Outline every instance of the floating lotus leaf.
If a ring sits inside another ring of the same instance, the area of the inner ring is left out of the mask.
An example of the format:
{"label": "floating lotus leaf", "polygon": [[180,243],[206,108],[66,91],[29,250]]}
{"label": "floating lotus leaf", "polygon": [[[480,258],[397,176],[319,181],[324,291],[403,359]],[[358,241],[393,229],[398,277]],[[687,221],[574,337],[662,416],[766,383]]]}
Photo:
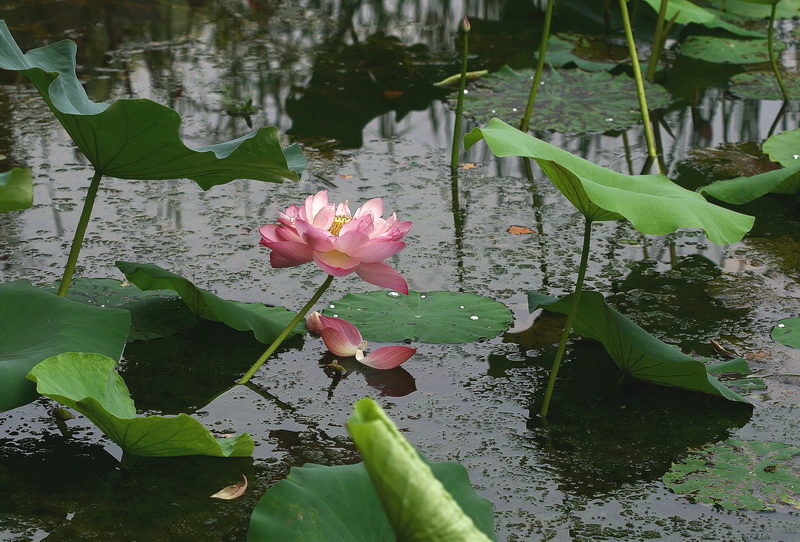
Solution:
{"label": "floating lotus leaf", "polygon": [[204,189],[239,178],[245,178],[279,183],[285,178],[297,180],[297,173],[305,169],[306,161],[296,144],[281,151],[277,127],[266,127],[225,143],[192,149],[185,146],[179,134],[181,119],[178,112],[146,99],[118,100],[109,105],[90,101],[76,74],[76,44],[66,40],[22,53],[4,22],[0,20],[0,68],[18,71],[30,79],[64,128],[98,173],[125,179],[158,179],[191,178]]}
{"label": "floating lotus leaf", "polygon": [[[765,99],[778,100],[783,100],[783,96],[776,80],[774,72],[770,71],[751,71],[734,75],[730,80],[730,91],[742,97],[761,100]],[[782,72],[782,78],[788,94],[791,99],[795,99],[800,98],[800,72],[796,73],[788,73]]]}
{"label": "floating lotus leaf", "polygon": [[[725,30],[733,34],[746,37],[766,37],[766,32],[760,32],[752,31],[730,23],[723,19],[723,16],[731,16],[717,9],[700,7],[689,0],[670,0],[667,7],[666,16],[667,21],[674,19],[679,24],[699,24],[711,28],[717,28]],[[660,10],[661,0],[645,0],[646,3],[657,12]]]}
{"label": "floating lotus leaf", "polygon": [[800,164],[792,167],[787,167],[748,177],[739,177],[728,180],[718,181],[699,189],[700,194],[708,195],[731,204],[745,204],[768,193],[781,194],[800,194]]}
{"label": "floating lotus leaf", "polygon": [[38,397],[34,385],[25,377],[32,368],[45,359],[64,352],[77,351],[97,352],[117,360],[122,353],[130,325],[130,316],[127,311],[95,307],[69,300],[33,286],[27,280],[18,280],[13,282],[0,284],[0,412],[24,405]]}
{"label": "floating lotus leaf", "polygon": [[[128,280],[143,290],[162,290],[167,289],[176,291],[190,310],[202,318],[212,321],[219,321],[238,331],[252,331],[257,340],[269,345],[294,318],[295,314],[281,307],[268,307],[258,303],[249,304],[222,299],[208,291],[197,287],[187,279],[151,264],[141,264],[119,261],[115,264],[126,276]],[[299,323],[288,337],[305,332],[304,324]]]}
{"label": "floating lotus leaf", "polygon": [[116,361],[100,354],[79,353],[71,352],[48,358],[34,367],[27,377],[37,383],[37,391],[83,414],[124,451],[134,455],[154,457],[166,457],[190,455],[205,455],[219,457],[243,457],[252,455],[254,447],[253,439],[246,433],[231,438],[216,438],[194,418],[184,414],[173,417],[156,416],[136,417],[136,410],[123,379],[115,370]]}
{"label": "floating lotus leaf", "polygon": [[764,152],[768,154],[771,160],[779,163],[785,167],[791,167],[800,164],[800,129],[788,131],[770,136],[764,143],[762,147]]}
{"label": "floating lotus leaf", "polygon": [[491,503],[476,494],[470,483],[466,469],[456,462],[435,463],[427,461],[409,444],[382,410],[369,398],[356,403],[354,415],[347,424],[365,463],[332,467],[312,464],[292,468],[287,479],[277,483],[264,494],[252,514],[248,536],[249,541],[276,540],[288,542],[323,540],[327,542],[416,540],[434,542],[458,541],[475,542],[494,540],[494,522]]}
{"label": "floating lotus leaf", "polygon": [[[625,129],[642,121],[634,81],[626,75],[614,76],[606,72],[589,72],[577,69],[565,70],[544,70],[530,124],[532,130],[567,132],[600,132]],[[533,69],[516,71],[506,66],[494,73],[486,75],[470,87],[464,102],[464,114],[482,123],[488,122],[491,118],[498,117],[517,125],[525,110],[534,73]],[[672,101],[669,93],[661,86],[645,82],[648,104],[651,109],[666,107]]]}
{"label": "floating lotus leaf", "polygon": [[[690,36],[681,44],[680,51],[684,56],[713,63],[736,64],[750,64],[770,61],[768,50],[768,41],[764,39],[747,39],[749,40],[709,36]],[[774,50],[778,52],[786,49],[787,45],[782,42],[774,42]]]}
{"label": "floating lotus leaf", "polygon": [[126,309],[131,315],[131,326],[128,341],[152,339],[166,337],[190,329],[198,318],[176,294],[173,290],[158,290],[144,291],[128,281],[122,282],[115,279],[79,278],[74,279],[66,296],[69,299],[100,307]]}
{"label": "floating lotus leaf", "polygon": [[654,235],[671,233],[678,228],[703,228],[710,241],[719,244],[737,242],[752,226],[755,218],[710,204],[700,195],[682,188],[662,175],[626,175],[599,166],[514,128],[499,119],[492,119],[486,127],[474,129],[464,137],[464,144],[467,149],[484,138],[494,154],[499,157],[518,156],[533,158],[561,192],[589,220],[618,220],[625,217],[640,232]]}
{"label": "floating lotus leaf", "polygon": [[619,64],[629,60],[629,52],[627,47],[611,42],[603,36],[590,36],[571,33],[560,33],[549,36],[548,40],[545,60],[548,65],[559,67],[574,63],[578,68],[588,71],[603,71],[610,70]]}
{"label": "floating lotus leaf", "polygon": [[407,296],[394,292],[373,292],[362,294],[348,294],[324,311],[327,316],[337,316],[355,324],[365,340],[383,342],[396,342],[407,340],[430,343],[464,343],[497,336],[508,328],[513,320],[513,315],[504,304],[473,294],[441,291],[424,293],[411,291]]}
{"label": "floating lotus leaf", "polygon": [[7,172],[0,173],[0,212],[9,212],[29,208],[32,204],[32,180],[30,170],[21,168],[14,168]]}
{"label": "floating lotus leaf", "polygon": [[[666,344],[651,335],[617,311],[608,306],[599,292],[585,291],[581,295],[573,328],[578,335],[600,341],[619,368],[627,375],[655,384],[674,387],[717,395],[729,400],[749,403],[738,394],[728,388],[712,375],[703,363],[680,352],[677,348]],[[560,299],[535,292],[527,292],[530,312],[540,308],[561,314],[567,314],[571,306],[574,293]],[[749,375],[746,362],[742,360],[735,365],[727,366],[727,370]]]}
{"label": "floating lotus leaf", "polygon": [[704,503],[715,504],[729,510],[749,509],[771,511],[780,506],[800,509],[800,447],[778,442],[762,441],[747,441],[731,439],[715,444],[709,444],[699,449],[689,451],[687,457],[677,463],[673,463],[671,470],[664,475],[663,481],[674,492]]}
{"label": "floating lotus leaf", "polygon": [[771,332],[772,339],[782,344],[796,348],[800,348],[800,317],[784,319],[778,322]]}

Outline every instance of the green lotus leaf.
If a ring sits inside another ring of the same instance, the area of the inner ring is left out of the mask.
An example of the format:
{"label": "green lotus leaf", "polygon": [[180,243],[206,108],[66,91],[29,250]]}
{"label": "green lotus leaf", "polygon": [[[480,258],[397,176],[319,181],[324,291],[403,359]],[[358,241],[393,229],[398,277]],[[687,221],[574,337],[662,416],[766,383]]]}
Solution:
{"label": "green lotus leaf", "polygon": [[774,161],[788,168],[793,166],[800,165],[800,129],[797,129],[772,135],[765,141],[762,147],[763,151]]}
{"label": "green lotus leaf", "polygon": [[493,338],[508,328],[514,317],[504,304],[473,294],[441,291],[422,293],[412,291],[407,295],[377,291],[363,294],[348,294],[324,311],[327,316],[335,315],[354,324],[366,340],[382,342],[396,342],[407,340],[429,343],[457,343],[470,342],[483,338]]}
{"label": "green lotus leaf", "polygon": [[[738,95],[747,98],[751,98],[759,100],[779,100],[783,101],[783,95],[772,71],[760,70],[762,71],[750,71],[734,75],[730,80],[730,91]],[[790,73],[782,72],[782,78],[788,94],[791,99],[795,99],[800,97],[800,73]]]}
{"label": "green lotus leaf", "polygon": [[25,377],[31,369],[46,358],[66,352],[75,351],[96,352],[117,360],[121,356],[130,326],[130,316],[127,311],[95,307],[69,300],[33,286],[26,279],[0,284],[0,412],[24,405],[38,397],[34,385]]}
{"label": "green lotus leaf", "polygon": [[[701,362],[681,353],[678,349],[659,340],[607,305],[600,292],[586,291],[581,294],[573,328],[578,335],[600,341],[621,371],[630,376],[655,384],[674,387],[717,395],[729,400],[749,403],[738,394],[728,388],[708,372],[707,367]],[[560,299],[534,292],[527,292],[530,312],[540,308],[563,315],[569,313],[574,293]],[[748,369],[743,374],[750,374]]]}
{"label": "green lotus leaf", "polygon": [[772,339],[782,344],[796,348],[800,348],[800,317],[781,319],[773,329],[771,333]]}
{"label": "green lotus leaf", "polygon": [[285,178],[297,180],[297,173],[305,169],[306,161],[296,144],[281,151],[277,127],[265,127],[225,143],[192,149],[185,146],[179,134],[181,119],[178,112],[146,99],[118,100],[109,105],[90,101],[76,74],[76,44],[66,40],[22,53],[4,22],[0,20],[0,68],[18,71],[30,79],[64,128],[98,173],[120,178],[153,180],[189,177],[205,190],[238,178],[245,178],[279,183]]}
{"label": "green lotus leaf", "polygon": [[755,19],[767,19],[770,15],[772,4],[777,4],[776,14],[776,18],[789,18],[796,17],[800,10],[800,0],[710,0],[718,5],[721,12],[734,14],[743,17]]}
{"label": "green lotus leaf", "polygon": [[403,437],[381,409],[369,398],[356,403],[354,415],[347,424],[365,463],[332,467],[311,464],[292,468],[287,479],[279,482],[265,493],[252,514],[247,540],[268,540],[295,541],[324,540],[328,542],[418,540],[433,542],[494,540],[494,523],[491,503],[474,492],[465,467],[453,462],[433,463],[426,460]]}
{"label": "green lotus leaf", "polygon": [[[155,265],[118,261],[114,264],[125,274],[127,279],[142,290],[173,290],[178,293],[190,310],[201,318],[221,322],[238,331],[252,331],[256,339],[265,344],[270,344],[288,325],[296,314],[281,307],[268,307],[258,303],[245,303],[222,299],[208,291],[197,287],[189,280]],[[302,321],[294,328],[289,337],[306,332]]]}
{"label": "green lotus leaf", "polygon": [[[728,22],[721,17],[725,14],[721,11],[713,8],[705,8],[697,5],[688,0],[670,0],[667,7],[666,16],[667,21],[674,19],[679,24],[699,24],[711,28],[718,28],[729,32],[736,35],[747,37],[765,37],[765,33],[752,31],[746,29],[735,25]],[[645,0],[646,3],[657,12],[660,10],[661,0]]]}
{"label": "green lotus leaf", "polygon": [[548,39],[546,54],[546,64],[559,68],[568,64],[574,64],[579,68],[586,71],[603,71],[610,70],[619,64],[629,60],[629,51],[627,47],[611,42],[604,37],[590,36],[571,33],[560,33],[551,35]]}
{"label": "green lotus leaf", "polygon": [[32,203],[32,179],[30,170],[22,168],[14,168],[7,172],[0,173],[0,212],[7,212],[25,209],[31,207]]}
{"label": "green lotus leaf", "polygon": [[739,241],[752,226],[755,218],[708,203],[701,195],[678,186],[663,175],[627,175],[606,169],[513,128],[499,119],[492,119],[486,127],[474,129],[464,137],[465,149],[484,139],[494,154],[499,157],[518,156],[533,158],[562,193],[589,220],[617,220],[624,217],[640,232],[655,235],[672,233],[679,228],[702,228],[713,243],[721,244]]}
{"label": "green lotus leaf", "polygon": [[[66,297],[73,300],[95,306],[110,307],[127,310],[131,315],[131,326],[128,341],[152,339],[166,337],[192,328],[197,321],[197,317],[173,290],[159,290],[143,291],[130,282],[113,279],[87,278],[78,278],[73,280]],[[58,282],[52,287],[57,290]]]}
{"label": "green lotus leaf", "polygon": [[[713,63],[746,64],[769,62],[768,43],[767,39],[751,39],[747,40],[709,36],[689,36],[681,45],[680,51],[684,56]],[[787,45],[782,42],[775,42],[773,49],[777,52],[786,49]]]}
{"label": "green lotus leaf", "polygon": [[800,509],[800,447],[778,442],[762,441],[747,441],[731,439],[719,443],[706,445],[699,449],[689,450],[685,458],[673,464],[671,470],[663,476],[664,483],[674,492],[691,498],[695,501],[717,505],[728,510],[738,510],[742,509],[771,511],[780,506],[790,509]]}
{"label": "green lotus leaf", "polygon": [[781,194],[800,194],[800,163],[798,165],[770,171],[749,177],[739,177],[732,179],[715,182],[698,190],[699,193],[708,195],[731,204],[746,204],[768,193]]}
{"label": "green lotus leaf", "polygon": [[[541,86],[537,92],[536,103],[530,122],[531,128],[540,131],[549,130],[561,132],[601,132],[624,129],[641,122],[637,95],[634,81],[626,75],[613,76],[606,72],[588,72],[574,68],[573,70],[547,70],[543,73]],[[534,72],[530,70],[515,71],[506,66],[497,72],[486,75],[470,87],[464,101],[464,114],[483,124],[493,117],[499,117],[513,123],[518,123],[526,107]],[[665,88],[645,82],[649,107],[656,109],[668,106],[672,99]]]}
{"label": "green lotus leaf", "polygon": [[115,370],[116,361],[100,354],[72,352],[48,358],[37,365],[30,371],[28,378],[36,383],[37,391],[83,414],[124,451],[134,455],[154,457],[168,457],[190,455],[205,455],[217,457],[243,457],[252,455],[254,447],[253,439],[246,433],[231,438],[216,438],[196,419],[184,414],[173,417],[156,416],[136,417],[136,409],[123,379]]}

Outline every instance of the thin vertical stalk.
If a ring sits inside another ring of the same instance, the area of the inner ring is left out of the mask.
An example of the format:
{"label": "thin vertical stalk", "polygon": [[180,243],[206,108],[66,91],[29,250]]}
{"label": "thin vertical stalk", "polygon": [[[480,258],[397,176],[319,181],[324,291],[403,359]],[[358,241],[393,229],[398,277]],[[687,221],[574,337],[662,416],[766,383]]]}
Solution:
{"label": "thin vertical stalk", "polygon": [[457,99],[456,113],[452,145],[451,158],[451,171],[456,172],[458,168],[458,157],[461,144],[460,140],[463,111],[463,103],[466,80],[468,53],[468,37],[470,30],[470,24],[466,16],[462,19],[461,29],[463,33],[462,66]]}
{"label": "thin vertical stalk", "polygon": [[656,24],[651,52],[651,56],[649,60],[647,74],[647,80],[653,83],[663,43],[665,38],[665,22],[667,9],[669,0],[661,0],[661,3]]}
{"label": "thin vertical stalk", "polygon": [[627,42],[631,59],[643,123],[649,156],[652,161],[656,161],[657,152],[645,94],[643,81],[629,16],[626,3],[626,0],[619,0]]}
{"label": "thin vertical stalk", "polygon": [[590,247],[592,221],[586,217],[585,224],[581,257],[575,289],[573,296],[572,302],[556,353],[544,397],[541,413],[541,417],[546,417],[548,413],[551,399],[560,364],[564,355],[567,343],[578,308],[588,262]]}
{"label": "thin vertical stalk", "polygon": [[96,198],[102,174],[95,171],[86,195],[82,211],[73,239],[67,261],[57,294],[62,297],[66,295],[74,273],[88,224],[90,220],[94,203]]}
{"label": "thin vertical stalk", "polygon": [[329,275],[324,282],[311,298],[290,323],[279,335],[259,359],[255,362],[238,383],[239,384],[246,384],[258,370],[274,352],[287,337],[296,326],[305,316],[312,307],[317,302],[333,281],[334,275]]}
{"label": "thin vertical stalk", "polygon": [[774,28],[776,16],[776,12],[778,0],[772,3],[769,23],[768,38],[768,51],[772,67],[785,102],[789,101],[789,96],[780,72],[775,54],[773,40],[774,42]]}
{"label": "thin vertical stalk", "polygon": [[544,66],[547,46],[550,30],[554,0],[548,0],[546,8],[543,32],[538,54],[537,65],[534,78],[531,87],[525,111],[520,124],[520,129],[523,133],[528,131],[530,118],[531,117],[536,96],[540,84]]}

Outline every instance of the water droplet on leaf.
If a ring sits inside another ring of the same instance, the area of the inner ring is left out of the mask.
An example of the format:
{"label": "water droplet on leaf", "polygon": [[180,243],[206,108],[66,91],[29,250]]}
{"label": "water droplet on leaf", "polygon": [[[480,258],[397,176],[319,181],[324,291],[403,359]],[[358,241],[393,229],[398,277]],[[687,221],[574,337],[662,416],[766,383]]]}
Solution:
{"label": "water droplet on leaf", "polygon": [[387,294],[390,297],[399,297],[400,294],[397,292],[392,291]]}
{"label": "water droplet on leaf", "polygon": [[476,315],[473,315],[469,317],[471,321],[472,320],[477,320],[480,318]]}

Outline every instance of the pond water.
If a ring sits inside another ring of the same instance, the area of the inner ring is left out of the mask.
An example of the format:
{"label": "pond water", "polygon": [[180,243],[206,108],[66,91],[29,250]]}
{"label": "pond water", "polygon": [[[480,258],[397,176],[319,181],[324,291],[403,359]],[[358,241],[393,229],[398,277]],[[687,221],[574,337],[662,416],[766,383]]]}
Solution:
{"label": "pond water", "polygon": [[[0,538],[6,540],[244,540],[249,516],[259,497],[294,466],[306,463],[341,464],[358,460],[344,425],[357,398],[375,396],[411,442],[432,460],[458,460],[468,468],[475,489],[494,503],[498,540],[800,540],[798,513],[729,512],[693,503],[667,489],[660,478],[686,449],[732,437],[800,444],[800,355],[768,337],[776,320],[800,314],[800,216],[796,197],[767,197],[736,209],[757,217],[755,229],[737,245],[715,246],[698,230],[681,230],[670,236],[642,236],[626,222],[597,222],[586,288],[611,294],[609,301],[660,339],[702,356],[713,356],[712,339],[730,347],[765,375],[769,390],[750,397],[755,409],[706,396],[618,380],[620,374],[598,343],[572,339],[546,424],[538,415],[562,320],[548,314],[528,313],[526,291],[560,295],[570,292],[577,272],[582,219],[538,169],[531,184],[520,161],[494,158],[482,143],[460,157],[476,167],[460,171],[457,207],[448,167],[454,115],[442,102],[447,93],[431,84],[459,70],[455,38],[464,3],[433,1],[247,2],[215,1],[9,1],[0,10],[23,51],[65,38],[77,41],[79,74],[94,102],[140,96],[171,106],[183,116],[183,139],[193,147],[231,139],[262,125],[276,125],[287,142],[298,142],[311,163],[298,183],[275,184],[241,180],[203,192],[193,182],[104,179],[79,261],[78,276],[123,278],[113,263],[118,260],[158,264],[225,298],[300,308],[325,277],[313,266],[273,270],[256,231],[289,205],[325,188],[335,201],[381,197],[400,218],[414,221],[405,250],[389,260],[416,291],[465,291],[503,301],[515,314],[513,329],[498,338],[457,345],[423,345],[403,368],[384,373],[348,364],[346,377],[332,381],[319,362],[326,349],[316,337],[290,342],[260,370],[251,385],[226,392],[265,349],[253,337],[207,321],[173,337],[128,343],[119,368],[141,413],[192,413],[217,434],[249,432],[257,443],[253,459],[140,459],[126,456],[81,415],[71,422],[67,439],[50,416],[56,404],[46,398],[3,414],[0,425]],[[0,254],[4,282],[23,277],[41,285],[59,279],[92,171],[27,80],[0,72],[0,153],[11,163],[32,168],[35,185],[33,208],[0,215]],[[686,64],[666,84],[676,99],[664,116],[664,155],[670,177],[690,189],[709,181],[711,174],[687,161],[693,147],[766,139],[781,103],[733,98],[724,88],[734,69],[680,59]],[[472,26],[470,70],[532,67],[542,21],[541,2],[485,1],[468,4]],[[543,139],[611,169],[640,171],[647,154],[640,126],[621,134],[536,134]],[[553,29],[601,33],[604,15],[578,1],[560,1]],[[352,276],[334,281],[319,308],[370,287]],[[207,497],[243,474],[251,487],[238,501],[221,502]],[[797,129],[800,119],[796,100],[780,121],[778,131]],[[509,235],[512,224],[531,228],[532,234]],[[254,109],[241,113],[249,98]]]}

